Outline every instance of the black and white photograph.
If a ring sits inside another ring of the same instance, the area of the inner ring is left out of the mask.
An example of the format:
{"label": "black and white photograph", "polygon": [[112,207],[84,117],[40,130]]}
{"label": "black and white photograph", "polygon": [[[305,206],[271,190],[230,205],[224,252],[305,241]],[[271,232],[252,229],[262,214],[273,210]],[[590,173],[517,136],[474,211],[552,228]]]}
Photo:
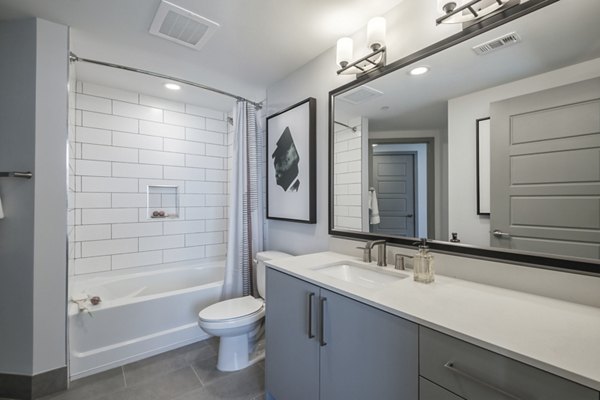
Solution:
{"label": "black and white photograph", "polygon": [[315,171],[316,99],[309,98],[284,110],[272,115],[267,118],[267,218],[309,223],[316,223],[315,194],[316,179]]}

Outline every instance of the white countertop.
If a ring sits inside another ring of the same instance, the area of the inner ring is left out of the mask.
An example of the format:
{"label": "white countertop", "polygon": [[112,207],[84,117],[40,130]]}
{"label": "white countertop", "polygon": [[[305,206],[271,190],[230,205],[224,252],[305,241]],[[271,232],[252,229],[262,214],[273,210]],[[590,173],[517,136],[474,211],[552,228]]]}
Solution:
{"label": "white countertop", "polygon": [[437,275],[434,283],[426,284],[414,282],[411,271],[405,271],[410,277],[386,285],[382,288],[368,289],[333,278],[311,269],[317,266],[344,260],[361,261],[357,258],[333,252],[324,252],[269,261],[265,262],[274,268],[419,324],[447,334],[600,391],[600,308],[593,307]]}

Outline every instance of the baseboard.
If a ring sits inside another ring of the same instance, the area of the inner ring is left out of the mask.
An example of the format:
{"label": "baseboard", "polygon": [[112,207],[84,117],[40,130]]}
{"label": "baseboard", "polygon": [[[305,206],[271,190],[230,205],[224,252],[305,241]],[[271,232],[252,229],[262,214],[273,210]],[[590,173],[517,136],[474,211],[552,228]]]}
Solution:
{"label": "baseboard", "polygon": [[7,398],[23,400],[32,400],[67,389],[68,379],[67,366],[32,376],[21,375],[0,373],[0,398]]}

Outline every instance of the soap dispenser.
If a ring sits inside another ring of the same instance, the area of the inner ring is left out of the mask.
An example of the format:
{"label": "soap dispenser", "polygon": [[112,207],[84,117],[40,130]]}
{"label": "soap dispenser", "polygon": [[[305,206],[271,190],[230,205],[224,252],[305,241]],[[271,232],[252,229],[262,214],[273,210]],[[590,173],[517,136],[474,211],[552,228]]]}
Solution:
{"label": "soap dispenser", "polygon": [[429,254],[429,249],[426,238],[421,238],[419,242],[414,243],[419,244],[419,248],[417,254],[413,257],[414,279],[415,281],[423,283],[430,283],[434,281],[433,259],[433,255]]}

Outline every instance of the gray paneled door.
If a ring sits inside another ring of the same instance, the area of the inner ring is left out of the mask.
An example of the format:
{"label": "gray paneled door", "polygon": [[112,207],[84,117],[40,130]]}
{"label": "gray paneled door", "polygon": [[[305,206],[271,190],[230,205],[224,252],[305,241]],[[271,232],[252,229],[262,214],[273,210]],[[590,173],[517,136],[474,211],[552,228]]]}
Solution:
{"label": "gray paneled door", "polygon": [[416,191],[415,168],[416,154],[411,152],[405,153],[390,153],[372,154],[372,178],[371,186],[375,188],[377,195],[381,223],[370,225],[370,232],[396,236],[415,237],[416,206],[415,197]]}
{"label": "gray paneled door", "polygon": [[598,78],[501,101],[491,104],[491,171],[491,246],[590,258],[600,258],[600,224],[600,78]]}

